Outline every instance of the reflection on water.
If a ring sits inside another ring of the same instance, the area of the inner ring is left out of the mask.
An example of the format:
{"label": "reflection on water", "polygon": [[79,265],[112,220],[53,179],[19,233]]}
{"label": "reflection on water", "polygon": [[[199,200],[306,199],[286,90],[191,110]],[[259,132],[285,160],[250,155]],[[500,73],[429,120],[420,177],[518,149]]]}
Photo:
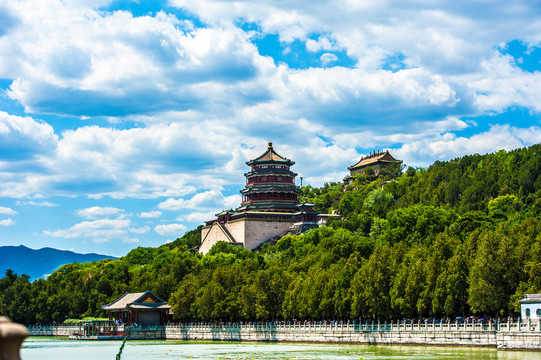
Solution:
{"label": "reflection on water", "polygon": [[[127,341],[122,354],[122,360],[152,359],[156,360],[179,359],[232,360],[236,359],[251,360],[284,359],[306,360],[310,359],[351,360],[413,359],[440,360],[500,359],[509,360],[541,360],[541,352],[504,351],[488,348],[410,346],[310,344],[282,343],[239,343],[163,341]],[[34,337],[26,340],[21,351],[22,360],[40,360],[44,359],[59,360],[76,360],[115,359],[122,341],[81,341],[56,338],[40,338]]]}

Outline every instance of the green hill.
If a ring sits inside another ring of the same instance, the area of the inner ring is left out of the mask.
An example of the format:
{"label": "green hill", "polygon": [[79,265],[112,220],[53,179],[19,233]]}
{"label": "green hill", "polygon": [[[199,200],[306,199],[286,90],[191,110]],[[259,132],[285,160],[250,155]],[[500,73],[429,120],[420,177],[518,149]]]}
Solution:
{"label": "green hill", "polygon": [[471,155],[445,162],[438,161],[426,169],[391,169],[377,177],[362,174],[346,187],[341,183],[329,183],[320,188],[303,187],[303,199],[314,202],[321,212],[338,211],[343,217],[304,235],[282,237],[275,246],[266,246],[254,253],[219,243],[205,257],[190,250],[200,242],[200,229],[192,230],[174,242],[157,248],[137,248],[119,260],[103,260],[95,263],[65,265],[45,280],[29,282],[27,277],[9,273],[0,280],[0,313],[23,323],[61,321],[66,317],[94,316],[101,315],[100,305],[109,302],[126,291],[136,292],[150,289],[171,303],[177,320],[328,319],[387,318],[479,315],[506,316],[517,311],[517,302],[524,292],[541,292],[541,204],[541,145],[484,155]]}

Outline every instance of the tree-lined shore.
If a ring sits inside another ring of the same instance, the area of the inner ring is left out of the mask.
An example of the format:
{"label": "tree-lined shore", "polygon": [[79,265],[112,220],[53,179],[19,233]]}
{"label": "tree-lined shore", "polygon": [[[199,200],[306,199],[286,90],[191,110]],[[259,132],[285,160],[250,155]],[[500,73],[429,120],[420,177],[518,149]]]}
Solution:
{"label": "tree-lined shore", "polygon": [[65,265],[46,279],[29,282],[29,277],[8,271],[0,281],[0,313],[22,324],[62,322],[67,318],[103,315],[100,306],[110,302],[124,293],[151,290],[172,305],[175,319],[183,321],[239,321],[297,319],[351,319],[366,318],[383,319],[471,316],[506,317],[518,312],[518,301],[525,293],[541,292],[541,145],[483,155],[471,155],[445,162],[438,161],[426,169],[389,169],[377,177],[372,174],[359,175],[348,186],[340,182],[325,184],[322,188],[303,187],[303,200],[314,202],[320,212],[337,211],[342,217],[304,235],[286,235],[273,246],[263,246],[260,251],[252,252],[220,243],[204,256],[191,250],[200,243],[200,227],[173,242],[156,248],[136,248],[120,259]]}

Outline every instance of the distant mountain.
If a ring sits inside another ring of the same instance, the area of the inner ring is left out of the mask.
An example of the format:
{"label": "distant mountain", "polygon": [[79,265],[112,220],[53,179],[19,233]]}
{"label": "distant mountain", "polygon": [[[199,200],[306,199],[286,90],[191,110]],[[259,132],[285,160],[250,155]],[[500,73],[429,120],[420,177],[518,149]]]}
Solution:
{"label": "distant mountain", "polygon": [[117,257],[97,254],[93,253],[87,254],[82,254],[69,251],[54,249],[48,247],[36,250],[21,246],[0,246],[0,277],[3,277],[7,269],[10,269],[19,275],[25,274],[29,275],[32,280],[44,277],[50,274],[65,264],[76,262],[88,262],[97,261],[105,259],[118,259]]}

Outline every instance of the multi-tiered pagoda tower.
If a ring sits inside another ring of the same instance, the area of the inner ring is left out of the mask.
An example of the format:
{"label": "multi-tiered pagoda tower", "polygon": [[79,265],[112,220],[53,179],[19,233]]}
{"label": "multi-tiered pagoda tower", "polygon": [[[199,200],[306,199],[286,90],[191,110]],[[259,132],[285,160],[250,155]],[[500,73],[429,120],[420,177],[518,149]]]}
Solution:
{"label": "multi-tiered pagoda tower", "polygon": [[317,212],[313,210],[313,204],[305,203],[299,205],[300,190],[295,184],[296,173],[292,172],[289,168],[296,163],[283,157],[275,152],[270,142],[267,151],[260,156],[245,163],[250,167],[250,171],[245,173],[246,181],[245,189],[241,190],[242,198],[241,206],[235,210],[225,210],[217,214],[217,219],[206,221],[206,225],[202,230],[202,238],[199,251],[206,254],[217,241],[223,241],[252,250],[270,239],[283,236],[292,229],[304,229],[317,226]]}
{"label": "multi-tiered pagoda tower", "polygon": [[245,189],[241,191],[243,198],[241,205],[236,211],[260,211],[283,212],[296,212],[299,201],[300,191],[295,184],[295,178],[297,174],[290,171],[290,167],[295,164],[294,162],[279,155],[273,150],[272,143],[269,143],[267,151],[259,157],[246,163],[252,170],[245,174],[246,180],[246,184]]}

